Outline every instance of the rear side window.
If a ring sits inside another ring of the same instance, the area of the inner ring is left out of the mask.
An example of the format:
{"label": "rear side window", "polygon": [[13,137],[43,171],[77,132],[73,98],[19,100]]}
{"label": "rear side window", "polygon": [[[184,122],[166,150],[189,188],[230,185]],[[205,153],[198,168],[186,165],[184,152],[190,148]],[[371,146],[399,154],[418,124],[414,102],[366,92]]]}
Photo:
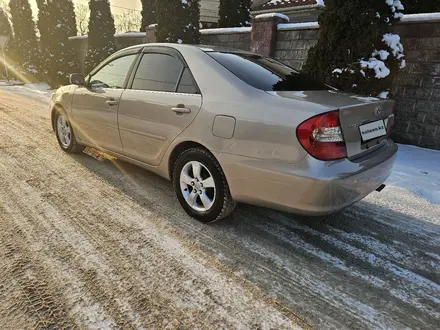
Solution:
{"label": "rear side window", "polygon": [[272,59],[255,54],[235,52],[207,52],[207,54],[213,58],[235,75],[249,85],[261,90],[268,91],[296,91],[319,90],[323,90],[330,89],[326,85],[305,74],[299,72],[290,67]]}
{"label": "rear side window", "polygon": [[180,80],[177,92],[181,93],[194,94],[198,93],[198,90],[194,82],[194,80],[190,71],[187,67],[185,69]]}
{"label": "rear side window", "polygon": [[175,92],[177,84],[183,68],[181,62],[172,56],[164,54],[145,53],[142,58],[138,68],[133,82],[132,89],[154,91]]}

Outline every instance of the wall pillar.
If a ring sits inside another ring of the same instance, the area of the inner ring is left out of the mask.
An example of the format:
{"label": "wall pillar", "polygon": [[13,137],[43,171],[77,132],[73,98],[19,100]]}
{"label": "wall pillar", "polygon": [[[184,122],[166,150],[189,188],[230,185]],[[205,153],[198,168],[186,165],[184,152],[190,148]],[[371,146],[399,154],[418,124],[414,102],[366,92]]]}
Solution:
{"label": "wall pillar", "polygon": [[264,14],[256,16],[253,20],[251,34],[250,47],[251,51],[265,56],[273,57],[275,53],[276,46],[277,40],[277,28],[278,24],[284,23],[288,23],[288,19],[286,16],[278,14]]}

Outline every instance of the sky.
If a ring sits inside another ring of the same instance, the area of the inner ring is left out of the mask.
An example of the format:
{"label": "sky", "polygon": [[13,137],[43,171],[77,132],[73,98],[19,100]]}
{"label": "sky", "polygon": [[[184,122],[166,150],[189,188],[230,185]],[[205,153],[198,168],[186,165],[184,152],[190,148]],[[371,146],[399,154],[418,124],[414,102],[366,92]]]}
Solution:
{"label": "sky", "polygon": [[[125,11],[125,9],[114,7],[116,6],[128,8],[141,10],[142,6],[141,5],[141,0],[110,0],[110,2],[113,7],[111,8],[113,14],[117,14]],[[30,0],[30,2],[32,6],[34,11],[34,15],[36,15],[37,6],[36,5],[36,0]],[[79,4],[86,5],[88,4],[88,0],[73,0],[74,3]]]}

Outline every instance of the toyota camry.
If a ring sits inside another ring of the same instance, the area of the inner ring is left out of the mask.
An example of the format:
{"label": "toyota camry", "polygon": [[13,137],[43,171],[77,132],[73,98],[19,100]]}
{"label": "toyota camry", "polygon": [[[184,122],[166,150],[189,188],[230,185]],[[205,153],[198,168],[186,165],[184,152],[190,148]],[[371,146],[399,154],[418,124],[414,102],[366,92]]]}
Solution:
{"label": "toyota camry", "polygon": [[214,47],[171,44],[147,44],[127,48],[112,55],[85,77],[79,74],[71,74],[71,85],[62,87],[53,95],[51,107],[52,126],[62,150],[70,153],[83,151],[86,146],[96,148],[123,160],[138,165],[172,181],[178,201],[189,215],[202,222],[209,222],[221,219],[231,214],[238,202],[253,204],[305,215],[324,215],[336,212],[360,200],[376,190],[381,190],[392,169],[397,149],[390,137],[395,118],[393,101],[362,97],[338,91],[275,60],[250,52]]}

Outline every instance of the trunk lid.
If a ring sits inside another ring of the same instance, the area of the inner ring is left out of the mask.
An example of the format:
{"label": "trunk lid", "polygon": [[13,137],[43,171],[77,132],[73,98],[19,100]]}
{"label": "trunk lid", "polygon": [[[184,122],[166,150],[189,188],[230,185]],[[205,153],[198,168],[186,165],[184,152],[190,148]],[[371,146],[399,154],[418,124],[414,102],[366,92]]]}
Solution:
{"label": "trunk lid", "polygon": [[340,92],[333,90],[322,90],[320,91],[296,91],[268,92],[272,95],[288,99],[308,102],[316,104],[317,114],[334,110],[339,110],[340,123],[346,146],[348,158],[356,158],[361,156],[368,151],[372,151],[380,146],[382,142],[388,138],[388,134],[392,128],[394,123],[394,101],[390,100],[384,100],[372,97],[361,97],[354,94]]}

